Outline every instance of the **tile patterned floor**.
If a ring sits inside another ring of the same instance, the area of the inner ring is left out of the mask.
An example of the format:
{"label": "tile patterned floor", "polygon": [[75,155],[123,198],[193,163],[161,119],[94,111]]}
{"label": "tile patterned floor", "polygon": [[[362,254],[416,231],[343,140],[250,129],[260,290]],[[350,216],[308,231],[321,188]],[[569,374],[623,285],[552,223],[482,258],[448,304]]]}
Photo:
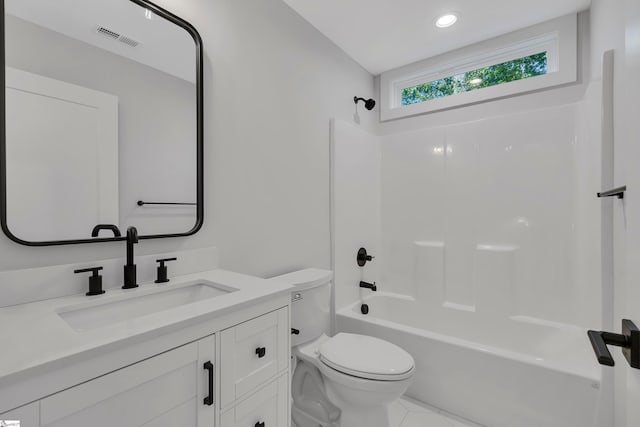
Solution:
{"label": "tile patterned floor", "polygon": [[482,426],[441,411],[437,409],[404,397],[391,406],[389,415],[390,419],[390,427],[482,427]]}

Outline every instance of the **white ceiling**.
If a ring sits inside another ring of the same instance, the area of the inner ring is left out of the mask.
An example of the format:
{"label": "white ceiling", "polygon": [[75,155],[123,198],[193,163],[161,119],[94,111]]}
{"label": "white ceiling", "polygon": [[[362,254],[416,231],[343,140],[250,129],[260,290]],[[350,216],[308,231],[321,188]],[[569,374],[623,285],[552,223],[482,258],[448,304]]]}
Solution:
{"label": "white ceiling", "polygon": [[[557,17],[589,8],[591,0],[374,0],[283,0],[292,8],[374,75],[411,63]],[[453,10],[460,16],[458,22],[450,28],[440,29],[433,24],[438,17]]]}
{"label": "white ceiling", "polygon": [[[145,9],[128,0],[5,0],[6,13],[103,49],[157,69],[190,82],[195,82],[196,68],[195,44],[193,38],[182,28],[164,19],[154,15],[154,20],[145,19]],[[96,32],[97,26],[103,26],[140,42],[138,46],[134,48],[100,35]]]}

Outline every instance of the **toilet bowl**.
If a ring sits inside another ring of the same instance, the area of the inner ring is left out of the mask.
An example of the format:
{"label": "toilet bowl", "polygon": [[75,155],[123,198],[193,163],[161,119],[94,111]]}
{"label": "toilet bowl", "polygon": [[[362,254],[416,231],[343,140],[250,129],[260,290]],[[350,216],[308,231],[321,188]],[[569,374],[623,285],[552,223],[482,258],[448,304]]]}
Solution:
{"label": "toilet bowl", "polygon": [[330,316],[329,312],[332,272],[324,270],[308,269],[273,278],[295,286],[292,295],[292,326],[297,333],[292,336],[292,351],[296,364],[292,380],[292,422],[298,427],[389,427],[388,407],[404,393],[411,383],[415,367],[413,358],[400,347],[378,338],[357,334],[339,333],[331,338],[328,334]]}

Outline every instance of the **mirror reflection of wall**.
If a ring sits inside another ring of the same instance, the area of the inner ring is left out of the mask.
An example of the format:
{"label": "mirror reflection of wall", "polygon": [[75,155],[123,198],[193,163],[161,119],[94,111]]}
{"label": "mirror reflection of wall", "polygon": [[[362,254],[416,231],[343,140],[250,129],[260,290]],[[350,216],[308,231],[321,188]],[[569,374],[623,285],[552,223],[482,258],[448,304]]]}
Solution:
{"label": "mirror reflection of wall", "polygon": [[[164,202],[196,202],[196,52],[193,38],[183,29],[128,0],[6,0],[5,13],[7,84],[7,224],[14,235],[28,241],[88,239],[95,224],[115,224],[122,230],[134,224],[141,235],[186,233],[196,224],[196,208],[192,206],[137,206],[137,200]],[[102,231],[101,238],[113,235]]]}

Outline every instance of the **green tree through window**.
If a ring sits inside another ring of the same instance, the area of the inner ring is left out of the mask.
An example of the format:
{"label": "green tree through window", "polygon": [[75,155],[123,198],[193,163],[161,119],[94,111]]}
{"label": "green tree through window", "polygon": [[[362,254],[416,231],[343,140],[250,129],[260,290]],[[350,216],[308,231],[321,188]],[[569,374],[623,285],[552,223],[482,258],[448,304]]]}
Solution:
{"label": "green tree through window", "polygon": [[548,70],[547,53],[543,52],[529,56],[448,77],[407,88],[402,90],[402,105],[405,106],[479,89],[546,74]]}

